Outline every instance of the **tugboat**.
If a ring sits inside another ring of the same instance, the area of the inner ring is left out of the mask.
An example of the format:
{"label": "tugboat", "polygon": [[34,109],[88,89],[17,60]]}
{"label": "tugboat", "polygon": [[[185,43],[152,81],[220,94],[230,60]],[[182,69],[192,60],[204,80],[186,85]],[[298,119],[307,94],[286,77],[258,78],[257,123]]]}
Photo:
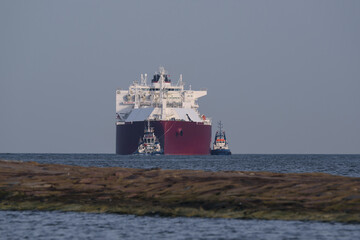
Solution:
{"label": "tugboat", "polygon": [[228,143],[226,139],[225,131],[222,130],[223,124],[222,126],[221,120],[218,124],[219,129],[216,133],[215,138],[213,145],[213,149],[211,151],[211,155],[231,155],[231,152],[228,146]]}
{"label": "tugboat", "polygon": [[161,148],[160,143],[154,133],[154,128],[150,127],[150,121],[148,118],[147,129],[145,126],[144,134],[143,138],[139,140],[139,144],[138,148],[136,152],[137,154],[146,155],[150,155],[163,154],[163,152]]}

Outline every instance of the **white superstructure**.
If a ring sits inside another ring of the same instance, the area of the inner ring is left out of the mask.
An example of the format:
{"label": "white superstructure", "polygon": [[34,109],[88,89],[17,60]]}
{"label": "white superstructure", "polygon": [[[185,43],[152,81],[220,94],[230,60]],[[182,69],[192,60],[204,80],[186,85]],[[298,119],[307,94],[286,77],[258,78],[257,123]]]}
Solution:
{"label": "white superstructure", "polygon": [[126,122],[142,121],[150,119],[151,120],[164,120],[200,122],[207,124],[211,124],[211,121],[203,115],[199,115],[197,99],[208,94],[206,90],[195,91],[190,89],[188,90],[184,90],[184,85],[181,74],[177,84],[173,85],[168,77],[167,73],[163,67],[160,67],[159,72],[155,74],[150,86],[147,83],[147,74],[141,74],[141,82],[134,81],[127,91],[119,89],[116,92],[116,114],[117,124],[122,124]]}

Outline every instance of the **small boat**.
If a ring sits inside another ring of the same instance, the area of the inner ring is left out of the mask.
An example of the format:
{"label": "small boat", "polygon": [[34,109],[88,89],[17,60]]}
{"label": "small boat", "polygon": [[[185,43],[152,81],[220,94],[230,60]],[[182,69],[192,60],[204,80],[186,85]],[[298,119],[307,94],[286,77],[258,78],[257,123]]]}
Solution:
{"label": "small boat", "polygon": [[211,155],[231,155],[231,152],[229,148],[228,143],[226,139],[225,131],[222,130],[223,126],[221,122],[221,120],[218,124],[219,129],[216,133],[215,135],[215,139],[213,144],[213,148],[211,151]]}
{"label": "small boat", "polygon": [[136,152],[137,154],[146,155],[150,155],[163,154],[163,152],[161,148],[160,143],[154,133],[154,128],[150,127],[150,120],[148,119],[147,123],[147,127],[145,127],[144,134],[143,138],[139,140],[139,144],[138,148]]}

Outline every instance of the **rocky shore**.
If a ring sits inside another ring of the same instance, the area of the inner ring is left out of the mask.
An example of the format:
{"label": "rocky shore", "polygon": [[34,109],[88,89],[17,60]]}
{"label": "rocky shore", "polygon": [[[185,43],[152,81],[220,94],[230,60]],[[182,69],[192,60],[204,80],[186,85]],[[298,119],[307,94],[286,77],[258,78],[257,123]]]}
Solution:
{"label": "rocky shore", "polygon": [[205,217],[296,220],[308,220],[354,222],[360,223],[360,178],[337,176],[321,173],[284,174],[265,172],[246,172],[238,171],[212,172],[189,170],[133,169],[113,167],[109,168],[85,167],[50,164],[41,164],[34,162],[21,162],[0,160],[0,210],[50,210],[96,212],[105,212],[142,215]]}

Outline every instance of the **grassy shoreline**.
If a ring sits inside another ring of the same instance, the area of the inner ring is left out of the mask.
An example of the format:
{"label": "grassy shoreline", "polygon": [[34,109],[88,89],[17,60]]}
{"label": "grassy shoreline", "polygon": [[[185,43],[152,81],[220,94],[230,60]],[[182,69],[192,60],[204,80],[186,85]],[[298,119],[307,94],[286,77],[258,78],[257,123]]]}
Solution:
{"label": "grassy shoreline", "polygon": [[285,174],[265,172],[250,172],[234,171],[210,172],[190,170],[133,169],[115,167],[109,168],[85,167],[51,164],[39,164],[35,162],[0,161],[0,210],[47,210],[118,213],[124,214],[224,218],[265,219],[292,220],[306,220],[352,222],[360,223],[360,178],[344,177],[321,173],[293,173]]}

